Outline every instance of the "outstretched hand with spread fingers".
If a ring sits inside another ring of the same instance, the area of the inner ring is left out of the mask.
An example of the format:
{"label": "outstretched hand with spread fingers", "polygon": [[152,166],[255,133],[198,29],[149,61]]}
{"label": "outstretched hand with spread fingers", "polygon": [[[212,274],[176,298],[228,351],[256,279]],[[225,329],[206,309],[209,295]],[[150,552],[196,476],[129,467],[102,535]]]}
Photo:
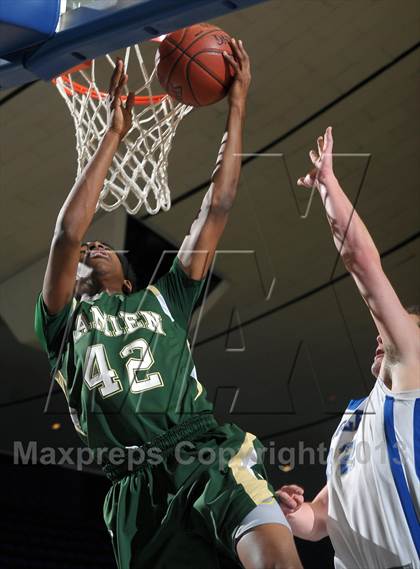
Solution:
{"label": "outstretched hand with spread fingers", "polygon": [[326,180],[334,176],[333,165],[333,143],[332,128],[331,126],[326,129],[324,136],[317,137],[317,147],[318,151],[310,150],[309,155],[311,161],[314,166],[306,176],[300,177],[297,181],[297,185],[312,189],[315,185],[319,190],[319,184],[324,184]]}
{"label": "outstretched hand with spread fingers", "polygon": [[116,62],[115,68],[110,81],[109,96],[111,100],[111,108],[113,112],[110,130],[118,134],[121,141],[132,126],[132,111],[134,104],[134,93],[130,92],[126,99],[125,104],[123,104],[121,97],[122,91],[128,80],[128,76],[125,72],[123,62],[119,57]]}

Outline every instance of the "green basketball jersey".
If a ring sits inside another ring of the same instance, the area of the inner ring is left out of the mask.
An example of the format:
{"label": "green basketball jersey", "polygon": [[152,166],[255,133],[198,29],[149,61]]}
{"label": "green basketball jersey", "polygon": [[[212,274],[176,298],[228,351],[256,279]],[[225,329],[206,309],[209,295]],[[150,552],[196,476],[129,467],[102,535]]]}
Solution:
{"label": "green basketball jersey", "polygon": [[151,440],[177,424],[189,419],[193,413],[212,412],[212,406],[206,398],[206,393],[197,377],[188,342],[187,331],[190,316],[205,281],[191,280],[185,273],[176,257],[170,271],[153,285],[131,295],[102,293],[79,301],[73,300],[56,315],[49,315],[40,294],[35,311],[35,330],[48,355],[51,367],[56,370],[55,377],[65,393],[75,428],[90,448],[139,445]]}

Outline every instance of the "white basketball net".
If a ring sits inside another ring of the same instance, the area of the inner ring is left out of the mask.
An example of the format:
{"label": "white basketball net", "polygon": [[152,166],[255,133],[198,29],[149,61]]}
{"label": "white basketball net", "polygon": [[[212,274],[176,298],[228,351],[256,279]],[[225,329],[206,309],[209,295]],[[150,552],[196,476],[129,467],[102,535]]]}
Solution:
{"label": "white basketball net", "polygon": [[[141,95],[148,97],[146,104],[134,106],[132,127],[121,143],[114,158],[97,205],[107,211],[111,211],[123,205],[129,214],[136,214],[143,204],[149,214],[155,214],[161,209],[165,211],[170,210],[171,198],[168,183],[168,157],[178,124],[192,108],[177,102],[167,95],[162,98],[155,97],[152,104],[151,84],[156,74],[158,58],[150,74],[147,69],[138,44],[125,49],[124,65],[127,70],[130,56],[134,52],[138,59],[143,85],[135,91],[136,96]],[[111,121],[111,99],[97,87],[95,80],[95,59],[89,65],[83,65],[79,70],[67,72],[54,80],[58,89],[66,102],[74,121],[78,159],[77,179],[94,154]],[[107,53],[106,58],[113,70],[115,65],[114,60]]]}

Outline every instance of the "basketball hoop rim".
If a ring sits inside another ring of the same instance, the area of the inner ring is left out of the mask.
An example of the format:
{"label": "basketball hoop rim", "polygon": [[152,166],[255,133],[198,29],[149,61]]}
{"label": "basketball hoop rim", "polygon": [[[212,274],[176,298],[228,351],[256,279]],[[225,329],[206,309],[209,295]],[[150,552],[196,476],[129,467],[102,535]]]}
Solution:
{"label": "basketball hoop rim", "polygon": [[[92,90],[85,86],[71,79],[71,74],[83,69],[89,69],[92,64],[92,60],[87,60],[76,66],[69,69],[52,80],[52,84],[56,85],[57,78],[61,78],[64,84],[63,86],[64,90],[68,96],[73,96],[74,92],[78,94],[85,95],[89,94],[92,99],[99,100],[105,100],[109,95],[108,93],[96,90]],[[134,106],[144,106],[161,102],[168,94],[160,94],[159,95],[147,96],[135,96],[134,101]],[[160,44],[166,36],[165,34],[156,38],[149,40]],[[127,98],[126,94],[121,96],[122,102],[126,102]]]}

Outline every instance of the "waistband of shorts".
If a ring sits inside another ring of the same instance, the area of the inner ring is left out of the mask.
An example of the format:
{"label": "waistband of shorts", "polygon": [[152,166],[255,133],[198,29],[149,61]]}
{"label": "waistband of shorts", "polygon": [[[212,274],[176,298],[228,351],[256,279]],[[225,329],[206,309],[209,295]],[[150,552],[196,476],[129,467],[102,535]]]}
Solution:
{"label": "waistband of shorts", "polygon": [[134,464],[130,467],[128,459],[129,452],[144,453],[145,457],[148,450],[153,449],[158,451],[164,455],[169,454],[180,442],[191,441],[210,430],[219,426],[213,415],[208,413],[196,415],[196,416],[180,424],[176,425],[163,434],[144,444],[128,449],[124,449],[126,455],[122,460],[122,464],[113,464],[104,458],[104,465],[102,469],[108,478],[113,482],[117,482],[127,475],[138,471],[142,469],[148,464],[148,460],[144,460],[140,463]]}

